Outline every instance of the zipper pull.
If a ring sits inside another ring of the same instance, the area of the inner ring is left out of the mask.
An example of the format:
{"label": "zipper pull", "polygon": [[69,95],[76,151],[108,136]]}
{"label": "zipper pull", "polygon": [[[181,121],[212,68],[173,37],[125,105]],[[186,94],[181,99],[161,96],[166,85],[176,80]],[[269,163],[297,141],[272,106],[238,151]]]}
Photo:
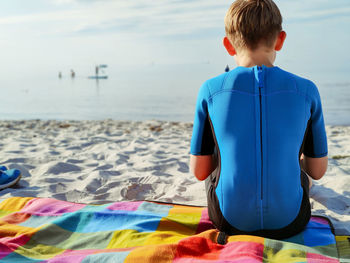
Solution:
{"label": "zipper pull", "polygon": [[259,89],[263,88],[263,68],[261,66],[257,66],[258,72],[258,81]]}

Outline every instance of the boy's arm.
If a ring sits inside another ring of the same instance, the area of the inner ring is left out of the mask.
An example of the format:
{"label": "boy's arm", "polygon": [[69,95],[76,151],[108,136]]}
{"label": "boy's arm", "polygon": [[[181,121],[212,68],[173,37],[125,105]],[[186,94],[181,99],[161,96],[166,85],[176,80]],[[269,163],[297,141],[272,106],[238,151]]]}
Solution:
{"label": "boy's arm", "polygon": [[201,181],[205,180],[216,168],[217,166],[217,162],[214,154],[212,155],[203,155],[199,156],[193,155],[190,156],[190,169],[197,179]]}
{"label": "boy's arm", "polygon": [[327,156],[319,158],[314,158],[308,157],[303,154],[302,153],[300,160],[300,164],[302,169],[311,177],[315,180],[318,180],[322,178],[326,172],[328,165],[328,158]]}
{"label": "boy's arm", "polygon": [[214,156],[215,150],[214,152],[215,146],[214,139],[211,126],[209,114],[208,110],[209,92],[208,82],[205,82],[200,89],[198,94],[194,119],[192,136],[191,140],[190,159],[190,168],[191,172],[195,175],[198,180],[204,180],[215,170],[216,166],[216,162]]}
{"label": "boy's arm", "polygon": [[327,169],[328,163],[328,159],[327,155],[328,153],[327,138],[324,121],[322,108],[320,95],[317,88],[315,84],[309,81],[310,86],[308,88],[308,95],[311,103],[310,108],[311,115],[309,119],[305,136],[305,140],[303,144],[302,154],[300,158],[300,165],[303,170],[312,178],[316,180],[321,179],[324,175]]}

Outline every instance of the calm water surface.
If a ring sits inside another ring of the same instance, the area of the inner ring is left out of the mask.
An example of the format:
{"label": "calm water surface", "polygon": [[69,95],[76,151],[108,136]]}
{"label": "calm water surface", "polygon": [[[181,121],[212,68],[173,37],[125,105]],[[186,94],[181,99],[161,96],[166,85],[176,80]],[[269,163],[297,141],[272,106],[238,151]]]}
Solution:
{"label": "calm water surface", "polygon": [[[66,119],[85,120],[90,119],[97,120],[109,118],[119,120],[146,120],[153,119],[192,122],[198,89],[204,80],[221,73],[213,71],[213,67],[206,65],[196,65],[196,73],[193,72],[194,65],[174,66],[150,66],[139,69],[131,68],[115,71],[109,74],[109,79],[96,81],[89,79],[85,76],[77,74],[76,78],[72,79],[67,75],[60,79],[55,74],[38,77],[24,77],[0,78],[2,94],[0,108],[0,119],[55,119],[62,120]],[[350,125],[350,80],[334,81],[323,81],[319,79],[313,79],[317,84],[322,98],[325,120],[327,125]]]}

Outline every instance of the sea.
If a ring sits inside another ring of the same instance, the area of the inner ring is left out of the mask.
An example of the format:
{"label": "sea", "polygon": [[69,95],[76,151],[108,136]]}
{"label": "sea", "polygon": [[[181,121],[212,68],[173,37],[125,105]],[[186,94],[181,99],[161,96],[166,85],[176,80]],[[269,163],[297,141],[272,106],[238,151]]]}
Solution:
{"label": "sea", "polygon": [[[62,72],[62,78],[58,78],[58,71],[41,74],[31,74],[8,77],[0,76],[1,101],[0,106],[0,120],[26,120],[31,119],[54,120],[101,120],[106,119],[139,121],[150,120],[180,121],[187,122],[193,121],[197,92],[202,83],[207,79],[223,72],[226,65],[219,69],[206,63],[197,65],[161,65],[131,66],[115,69],[108,71],[108,79],[97,80],[88,78],[89,74],[81,72],[77,68],[75,78],[71,78],[69,70]],[[320,76],[312,76],[318,87],[322,100],[325,123],[329,125],[350,125],[350,77],[344,76],[340,79],[335,77],[325,79]]]}

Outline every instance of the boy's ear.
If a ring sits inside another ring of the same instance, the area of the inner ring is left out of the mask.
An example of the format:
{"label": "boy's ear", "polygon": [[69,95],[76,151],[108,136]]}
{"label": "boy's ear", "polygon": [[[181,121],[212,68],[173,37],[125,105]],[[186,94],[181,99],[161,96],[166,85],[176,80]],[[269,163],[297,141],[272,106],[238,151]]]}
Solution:
{"label": "boy's ear", "polygon": [[281,31],[278,35],[277,40],[275,45],[275,49],[276,51],[280,51],[282,48],[287,35],[285,31]]}
{"label": "boy's ear", "polygon": [[236,55],[236,51],[235,49],[227,37],[225,36],[223,40],[223,45],[224,45],[226,49],[229,54],[229,55],[233,56]]}

